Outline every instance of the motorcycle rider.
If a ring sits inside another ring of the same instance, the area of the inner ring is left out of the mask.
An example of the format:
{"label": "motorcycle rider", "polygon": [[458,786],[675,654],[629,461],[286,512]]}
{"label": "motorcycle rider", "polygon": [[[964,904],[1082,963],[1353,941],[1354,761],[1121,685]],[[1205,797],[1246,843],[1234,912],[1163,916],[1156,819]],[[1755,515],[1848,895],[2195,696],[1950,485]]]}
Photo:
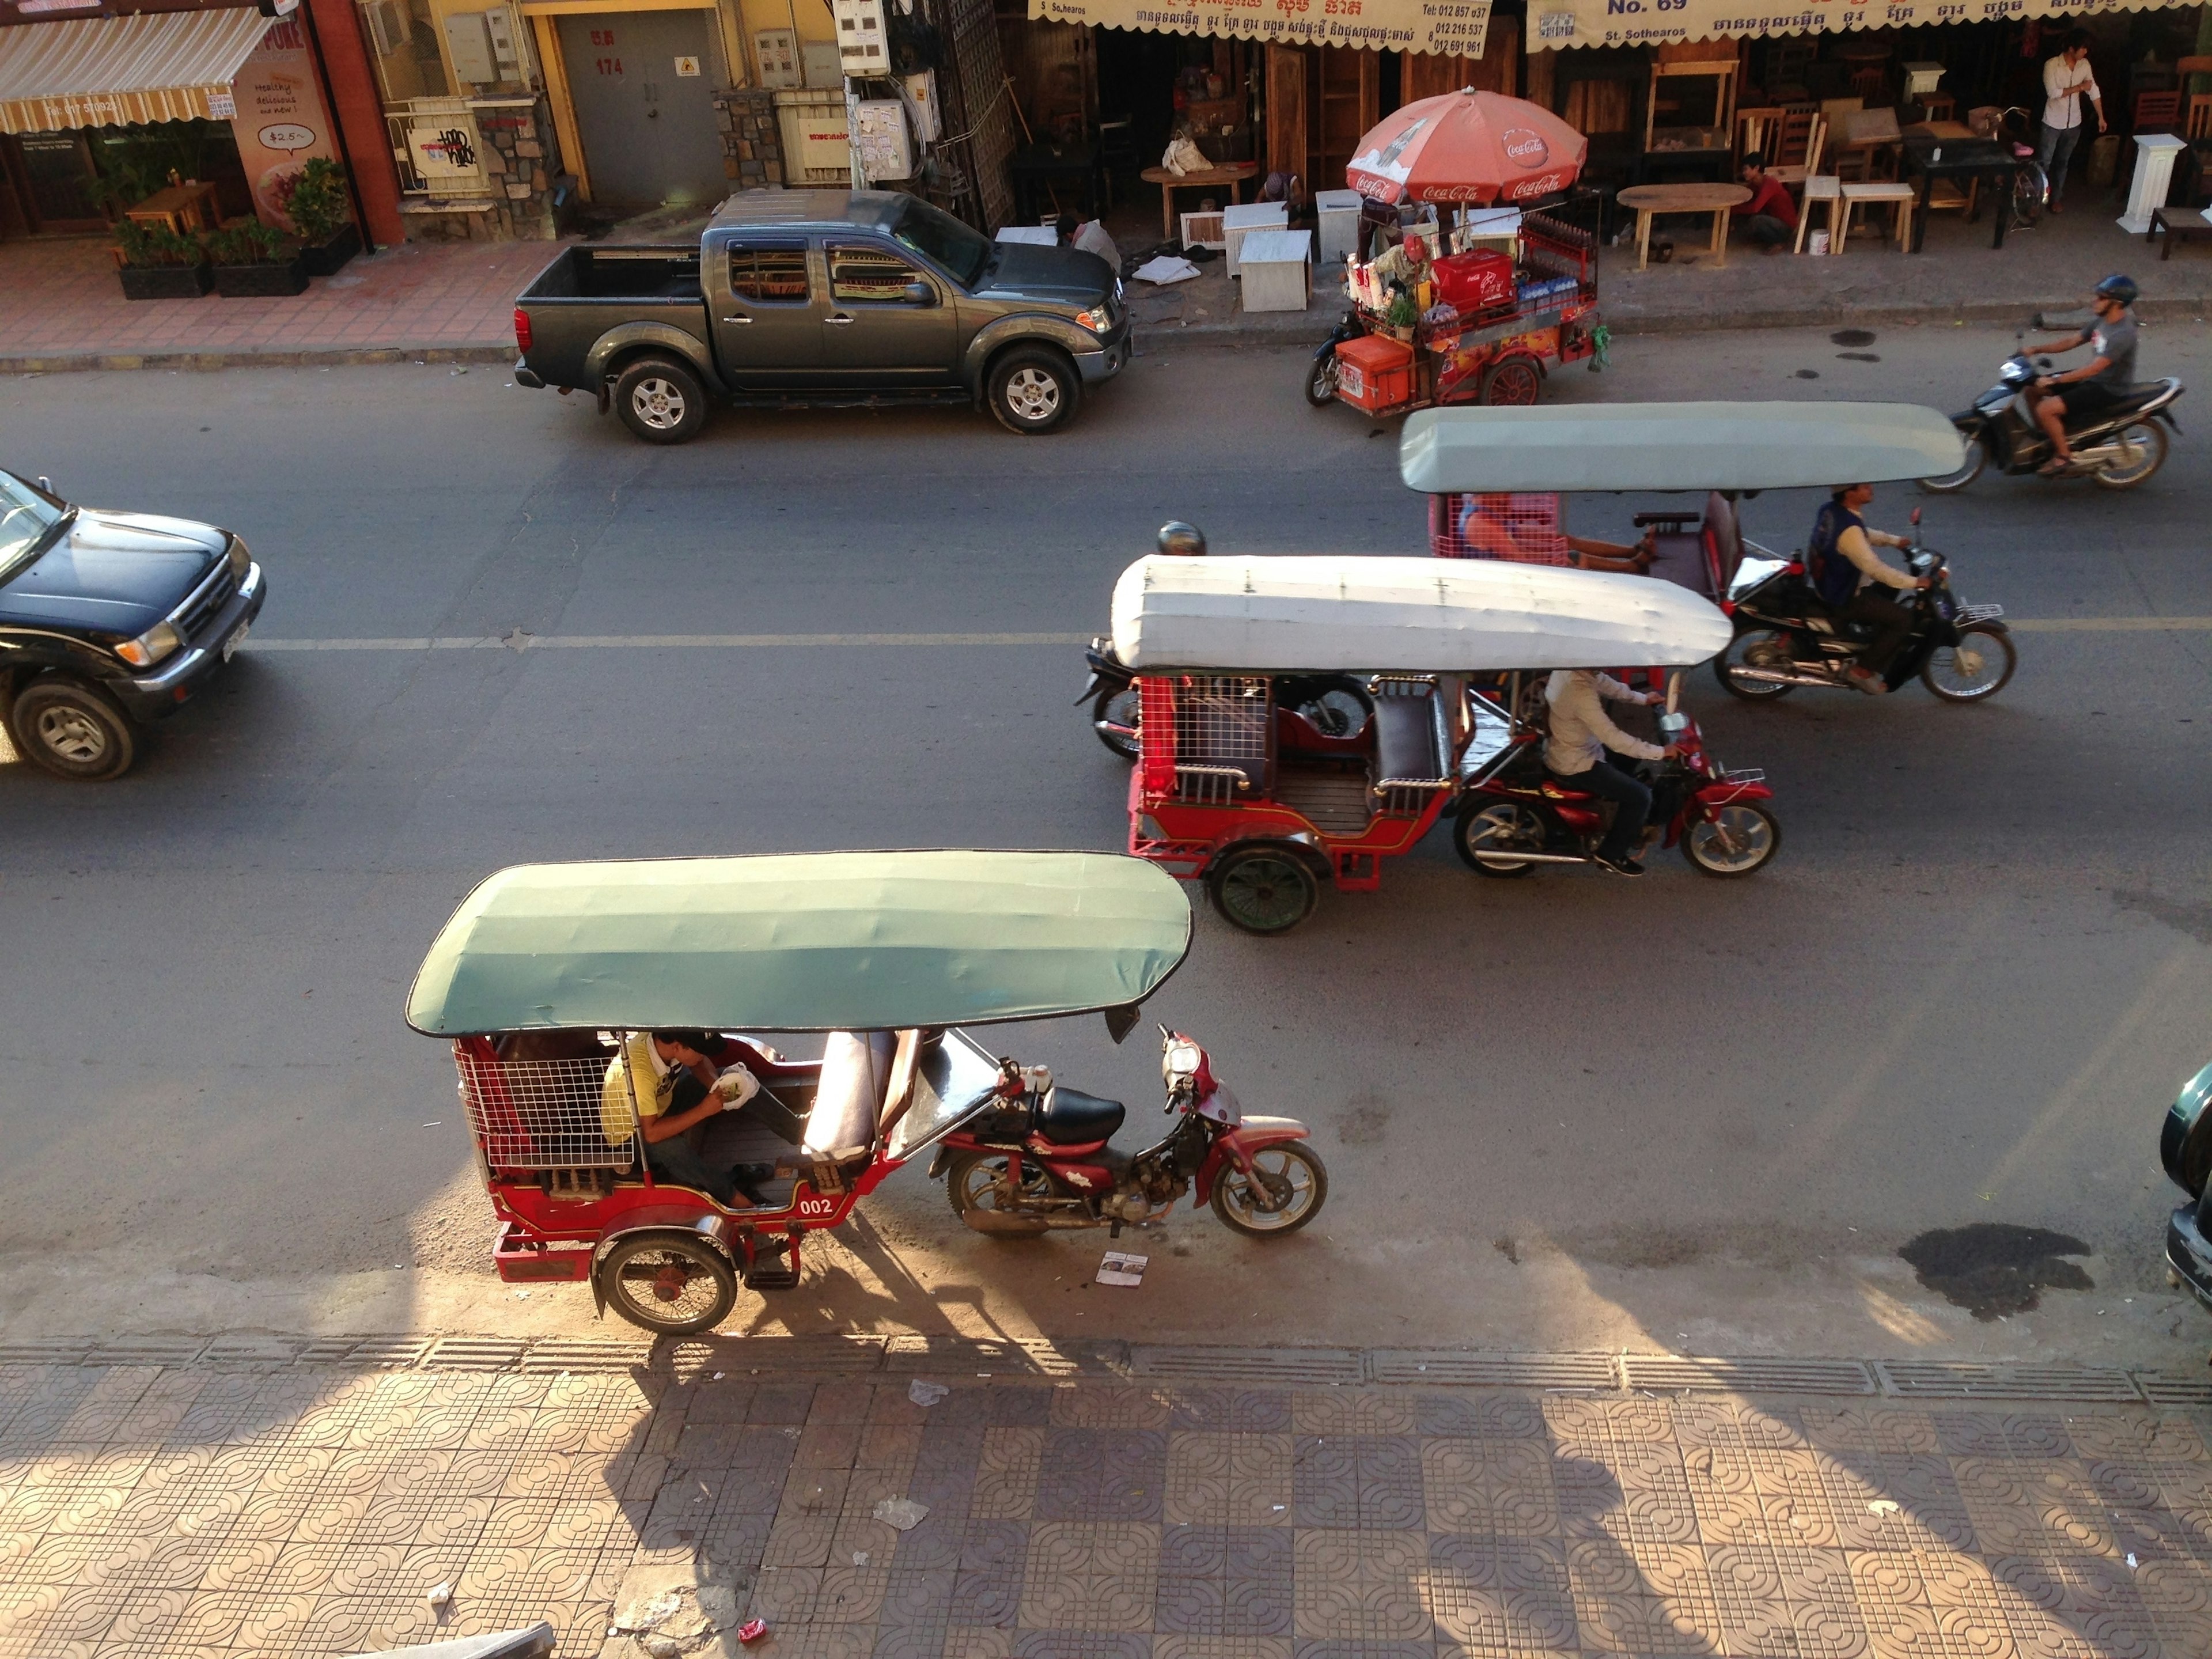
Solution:
{"label": "motorcycle rider", "polygon": [[2079,368],[2038,378],[2033,386],[2040,396],[2035,404],[2036,418],[2054,447],[2052,457],[2038,470],[2045,477],[2058,477],[2074,464],[2065,425],[2068,416],[2091,416],[2112,407],[2134,380],[2138,330],[2130,308],[2139,294],[2137,284],[2129,276],[2115,273],[2096,284],[2090,306],[2098,321],[2073,336],[2039,343],[2029,349],[2035,353],[2069,351],[2087,343],[2093,347],[2093,360]]}
{"label": "motorcycle rider", "polygon": [[1658,746],[1637,738],[1614,726],[1601,706],[1607,700],[1650,706],[1664,701],[1657,693],[1639,693],[1596,671],[1561,669],[1550,674],[1544,694],[1549,708],[1548,733],[1542,755],[1546,769],[1562,783],[1616,803],[1614,818],[1592,857],[1597,865],[1614,873],[1637,878],[1645,872],[1629,850],[1641,836],[1653,801],[1651,787],[1607,759],[1607,750],[1645,760],[1672,759],[1680,753],[1678,745]]}
{"label": "motorcycle rider", "polygon": [[1911,629],[1913,617],[1901,605],[1862,586],[1868,581],[1909,592],[1929,586],[1929,579],[1909,574],[1885,564],[1873,550],[1875,544],[1901,549],[1911,545],[1905,538],[1868,528],[1862,515],[1875,493],[1870,483],[1835,486],[1831,501],[1820,510],[1808,545],[1807,571],[1816,594],[1835,620],[1870,622],[1876,632],[1848,672],[1852,684],[1863,691],[1875,695],[1888,690],[1884,676],[1894,654]]}

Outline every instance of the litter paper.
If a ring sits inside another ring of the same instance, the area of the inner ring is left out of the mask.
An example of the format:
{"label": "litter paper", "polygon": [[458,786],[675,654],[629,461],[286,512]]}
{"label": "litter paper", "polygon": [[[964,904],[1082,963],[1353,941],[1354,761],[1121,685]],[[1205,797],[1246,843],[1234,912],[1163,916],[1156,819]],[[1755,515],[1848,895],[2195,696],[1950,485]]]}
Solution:
{"label": "litter paper", "polygon": [[916,1378],[910,1382],[908,1393],[910,1402],[925,1407],[933,1406],[945,1397],[950,1392],[948,1386]]}
{"label": "litter paper", "polygon": [[1169,255],[1157,256],[1139,267],[1133,274],[1135,279],[1154,284],[1164,285],[1194,279],[1200,275],[1199,268],[1188,260]]}
{"label": "litter paper", "polygon": [[906,1498],[882,1499],[874,1508],[873,1517],[902,1532],[908,1531],[920,1523],[929,1512],[927,1506]]}
{"label": "litter paper", "polygon": [[1109,1251],[1105,1254],[1100,1268],[1095,1275],[1095,1281],[1103,1285],[1136,1287],[1140,1285],[1144,1271],[1148,1263],[1148,1256]]}

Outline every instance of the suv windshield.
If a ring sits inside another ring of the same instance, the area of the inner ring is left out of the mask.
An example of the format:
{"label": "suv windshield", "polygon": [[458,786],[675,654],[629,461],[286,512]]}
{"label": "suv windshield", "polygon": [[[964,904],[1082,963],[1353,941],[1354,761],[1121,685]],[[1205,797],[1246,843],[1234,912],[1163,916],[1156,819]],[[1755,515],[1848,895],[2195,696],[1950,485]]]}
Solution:
{"label": "suv windshield", "polygon": [[993,242],[934,206],[911,198],[890,230],[897,240],[939,265],[963,286],[972,289],[992,255]]}
{"label": "suv windshield", "polygon": [[0,581],[9,580],[26,564],[48,532],[65,516],[66,509],[28,483],[9,473],[0,471]]}

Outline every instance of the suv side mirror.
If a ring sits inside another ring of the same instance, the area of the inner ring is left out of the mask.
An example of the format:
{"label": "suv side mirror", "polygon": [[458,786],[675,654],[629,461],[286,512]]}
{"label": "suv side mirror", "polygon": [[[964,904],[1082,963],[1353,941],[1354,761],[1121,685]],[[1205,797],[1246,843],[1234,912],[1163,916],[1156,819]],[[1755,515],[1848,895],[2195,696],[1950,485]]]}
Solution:
{"label": "suv side mirror", "polygon": [[44,475],[39,475],[34,481],[37,488],[51,496],[54,492],[51,479]]}
{"label": "suv side mirror", "polygon": [[936,291],[932,284],[925,281],[916,280],[905,285],[903,290],[903,302],[915,306],[930,306],[936,303],[937,297]]}

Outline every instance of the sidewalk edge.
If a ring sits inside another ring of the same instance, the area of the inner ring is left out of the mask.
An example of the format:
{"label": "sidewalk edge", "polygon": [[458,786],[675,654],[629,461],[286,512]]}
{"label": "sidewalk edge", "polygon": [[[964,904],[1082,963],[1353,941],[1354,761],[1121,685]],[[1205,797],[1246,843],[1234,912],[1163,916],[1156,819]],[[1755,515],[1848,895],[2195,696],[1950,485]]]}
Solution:
{"label": "sidewalk edge", "polygon": [[517,352],[510,341],[456,345],[247,350],[221,352],[82,352],[0,356],[0,374],[19,375],[98,371],[154,370],[211,372],[228,368],[336,367],[406,364],[512,364]]}

